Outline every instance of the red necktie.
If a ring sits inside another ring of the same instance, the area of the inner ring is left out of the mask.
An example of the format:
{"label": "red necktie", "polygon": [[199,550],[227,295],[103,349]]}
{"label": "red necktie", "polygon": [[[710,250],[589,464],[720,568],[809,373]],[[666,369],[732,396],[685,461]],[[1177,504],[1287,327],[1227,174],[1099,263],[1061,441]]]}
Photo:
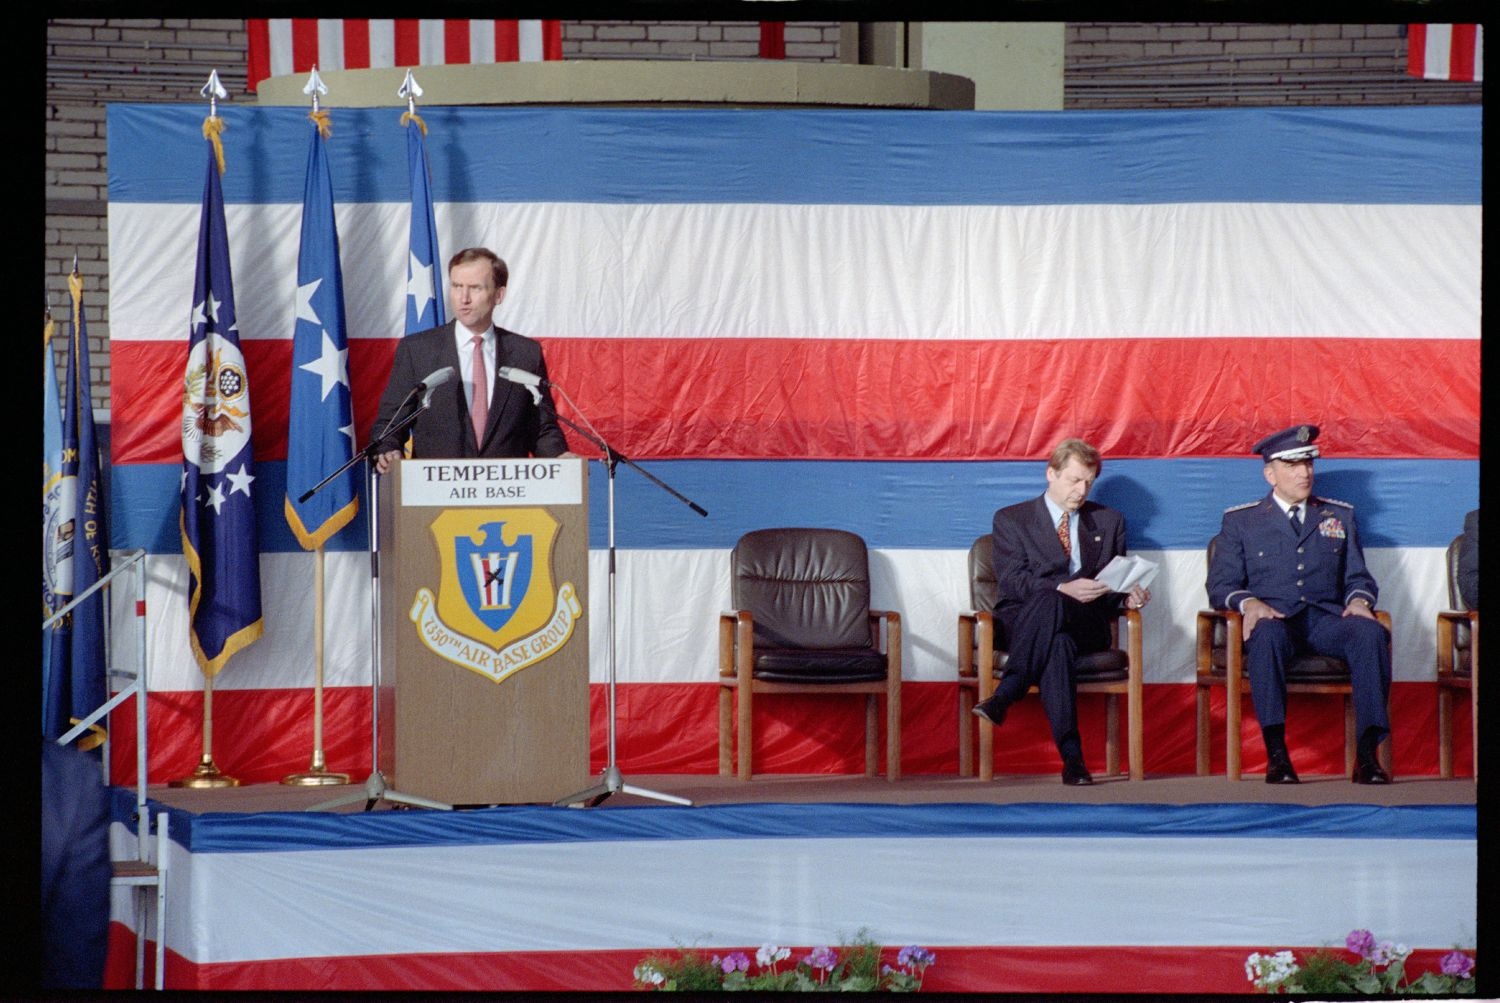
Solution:
{"label": "red necktie", "polygon": [[474,430],[476,444],[482,445],[488,420],[488,387],[483,352],[483,340],[481,336],[476,336],[472,339],[473,349],[472,363],[473,377],[473,398],[471,402],[470,415]]}
{"label": "red necktie", "polygon": [[1065,509],[1059,521],[1057,532],[1065,556],[1071,559],[1071,544],[1069,530],[1069,514]]}

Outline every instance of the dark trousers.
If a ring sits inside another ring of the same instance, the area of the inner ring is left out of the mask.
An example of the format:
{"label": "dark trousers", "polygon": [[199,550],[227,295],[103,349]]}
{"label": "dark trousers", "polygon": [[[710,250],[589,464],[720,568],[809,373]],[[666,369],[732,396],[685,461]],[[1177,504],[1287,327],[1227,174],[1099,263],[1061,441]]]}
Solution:
{"label": "dark trousers", "polygon": [[1362,738],[1370,727],[1378,728],[1381,737],[1389,733],[1387,703],[1391,680],[1390,635],[1378,621],[1358,616],[1340,616],[1316,607],[1308,607],[1287,618],[1259,620],[1246,645],[1245,658],[1256,715],[1261,727],[1284,725],[1286,667],[1300,652],[1311,652],[1344,660],[1350,669],[1356,720],[1356,734]]}
{"label": "dark trousers", "polygon": [[1036,594],[1017,607],[1012,607],[999,614],[1004,630],[1003,645],[1008,654],[1005,670],[995,695],[1003,708],[1022,698],[1032,684],[1038,687],[1054,740],[1064,760],[1081,758],[1081,746],[1076,722],[1074,664],[1078,656],[1105,649],[1110,644],[1109,609],[1105,599],[1083,604],[1055,590]]}
{"label": "dark trousers", "polygon": [[102,782],[98,756],[43,739],[41,786],[41,987],[48,989],[101,989],[106,961],[110,911],[109,792]]}

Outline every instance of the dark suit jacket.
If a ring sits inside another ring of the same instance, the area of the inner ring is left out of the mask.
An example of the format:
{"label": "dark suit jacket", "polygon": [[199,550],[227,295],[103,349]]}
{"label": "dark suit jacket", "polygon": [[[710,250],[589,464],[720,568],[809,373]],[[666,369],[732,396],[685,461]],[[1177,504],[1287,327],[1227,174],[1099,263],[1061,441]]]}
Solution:
{"label": "dark suit jacket", "polygon": [[1467,513],[1464,521],[1463,538],[1460,547],[1458,570],[1458,578],[1461,600],[1464,608],[1476,611],[1479,607],[1479,510],[1475,509]]}
{"label": "dark suit jacket", "polygon": [[1352,505],[1311,495],[1301,534],[1294,533],[1290,521],[1269,493],[1259,501],[1226,510],[1207,579],[1210,604],[1216,608],[1238,609],[1244,598],[1257,597],[1285,616],[1291,616],[1311,605],[1339,615],[1354,596],[1362,596],[1374,606],[1378,588],[1364,561]]}
{"label": "dark suit jacket", "polygon": [[[457,377],[459,361],[454,335],[454,323],[412,334],[399,340],[387,383],[371,434],[379,436],[413,386],[441,368],[452,365],[456,377],[434,389],[430,408],[413,427],[413,457],[431,459],[481,457],[557,456],[567,450],[566,441],[556,422],[550,391],[542,387],[542,407],[534,403],[527,388],[496,377],[491,392],[488,427],[482,442],[476,442],[461,381]],[[540,343],[497,326],[496,364],[528,371],[545,379],[547,372]],[[391,436],[381,439],[378,452],[400,449],[405,436]]]}
{"label": "dark suit jacket", "polygon": [[[1113,557],[1125,554],[1125,521],[1121,514],[1105,506],[1087,500],[1071,518],[1077,520],[1081,565],[1078,573],[1072,575],[1042,495],[1034,499],[998,510],[993,518],[992,556],[999,594],[994,612],[1008,622],[1009,614],[1037,592],[1055,590],[1059,584],[1074,578],[1094,578]],[[1117,614],[1126,597],[1118,592],[1095,601],[1104,617]]]}
{"label": "dark suit jacket", "polygon": [[100,778],[100,764],[94,755],[44,739],[41,762],[41,907],[42,987],[49,989],[102,989],[109,937],[111,864],[109,847],[110,795]]}

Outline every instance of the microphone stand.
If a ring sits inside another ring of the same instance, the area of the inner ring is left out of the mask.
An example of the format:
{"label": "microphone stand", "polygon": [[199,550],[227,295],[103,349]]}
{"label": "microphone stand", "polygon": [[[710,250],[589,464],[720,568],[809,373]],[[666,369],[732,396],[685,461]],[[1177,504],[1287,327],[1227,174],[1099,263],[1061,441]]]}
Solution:
{"label": "microphone stand", "polygon": [[690,799],[642,788],[625,782],[616,762],[616,689],[617,683],[615,637],[616,607],[615,494],[615,473],[617,463],[624,462],[703,517],[707,517],[706,510],[610,446],[591,426],[585,430],[542,399],[537,385],[555,388],[586,423],[588,419],[560,386],[539,378],[535,386],[523,381],[538,406],[546,406],[553,416],[602,450],[608,478],[608,626],[607,737],[607,762],[596,785],[554,801],[554,807],[577,806],[595,807],[611,794],[624,793],[686,806],[693,805]]}
{"label": "microphone stand", "polygon": [[430,407],[431,390],[419,385],[410,392],[402,403],[402,409],[420,388],[428,391],[418,406],[398,422],[400,408],[379,434],[373,437],[365,449],[355,454],[330,475],[299,498],[304,502],[358,462],[367,462],[367,495],[369,506],[367,525],[371,561],[372,601],[371,637],[372,671],[372,749],[371,772],[365,782],[363,791],[345,795],[308,807],[306,811],[322,811],[365,800],[364,811],[369,812],[379,800],[438,810],[452,810],[452,805],[396,791],[387,786],[379,761],[379,692],[381,661],[381,596],[379,570],[378,502],[379,476],[375,464],[378,444],[393,434],[404,432]]}

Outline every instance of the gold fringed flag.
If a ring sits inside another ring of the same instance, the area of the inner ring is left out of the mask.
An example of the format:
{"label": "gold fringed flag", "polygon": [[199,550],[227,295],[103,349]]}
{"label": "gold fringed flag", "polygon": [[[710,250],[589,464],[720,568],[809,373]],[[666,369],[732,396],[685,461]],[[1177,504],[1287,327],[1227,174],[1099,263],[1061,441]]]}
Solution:
{"label": "gold fringed flag", "polygon": [[181,492],[181,532],[190,578],[191,645],[202,672],[212,678],[234,654],[260,637],[263,630],[256,521],[252,490],[254,478],[249,379],[239,343],[219,164],[210,139],[201,212],[187,360],[182,397],[183,478]]}

